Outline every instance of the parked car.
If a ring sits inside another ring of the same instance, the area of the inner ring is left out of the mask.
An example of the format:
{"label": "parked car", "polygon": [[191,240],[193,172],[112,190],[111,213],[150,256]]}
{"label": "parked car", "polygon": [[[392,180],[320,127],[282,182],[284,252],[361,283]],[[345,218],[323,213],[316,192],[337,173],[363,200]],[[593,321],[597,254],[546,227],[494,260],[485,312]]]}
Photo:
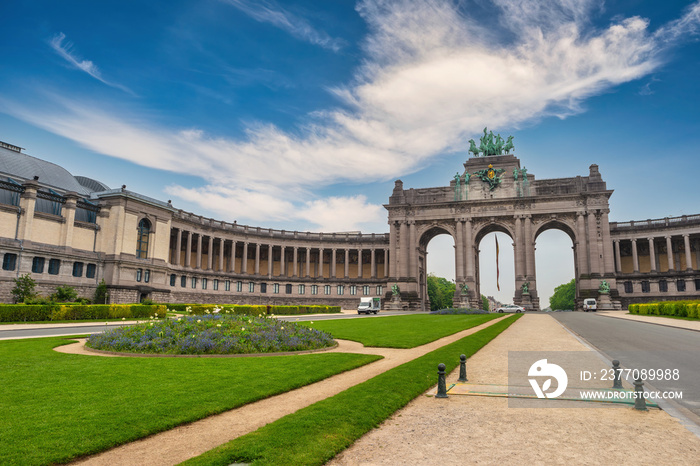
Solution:
{"label": "parked car", "polygon": [[588,298],[583,300],[583,308],[584,312],[593,311],[591,312],[596,312],[597,308],[597,303],[595,299],[591,298]]}
{"label": "parked car", "polygon": [[497,312],[502,313],[507,312],[511,312],[520,313],[525,311],[526,310],[522,307],[517,305],[511,304],[512,305],[507,305],[497,308]]}

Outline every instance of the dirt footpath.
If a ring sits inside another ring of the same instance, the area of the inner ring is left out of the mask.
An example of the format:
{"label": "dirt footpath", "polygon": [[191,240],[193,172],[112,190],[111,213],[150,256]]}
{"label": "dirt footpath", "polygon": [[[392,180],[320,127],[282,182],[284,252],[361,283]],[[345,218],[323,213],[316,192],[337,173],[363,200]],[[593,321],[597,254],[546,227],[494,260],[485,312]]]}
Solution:
{"label": "dirt footpath", "polygon": [[[700,465],[700,440],[664,411],[654,409],[643,413],[626,406],[607,408],[577,407],[585,402],[566,402],[566,408],[508,408],[508,398],[454,395],[445,400],[422,395],[328,463],[328,465],[392,465],[401,464],[424,465],[467,464],[582,464]],[[527,314],[467,361],[468,376],[471,383],[507,384],[508,351],[589,351],[549,315]],[[457,381],[458,369],[448,377],[448,385]]]}

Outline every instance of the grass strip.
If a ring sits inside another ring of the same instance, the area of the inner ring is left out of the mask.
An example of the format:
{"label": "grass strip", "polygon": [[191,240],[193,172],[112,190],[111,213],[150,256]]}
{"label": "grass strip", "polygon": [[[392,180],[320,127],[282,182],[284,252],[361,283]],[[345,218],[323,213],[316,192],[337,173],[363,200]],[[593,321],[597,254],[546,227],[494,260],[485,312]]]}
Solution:
{"label": "grass strip", "polygon": [[418,315],[394,316],[375,318],[365,318],[316,321],[312,324],[308,322],[297,322],[332,334],[336,338],[360,342],[366,346],[375,347],[402,348],[413,348],[482,324],[490,320],[503,316],[496,314],[459,315],[432,315],[420,314]]}
{"label": "grass strip", "polygon": [[444,362],[449,372],[457,366],[460,354],[471,356],[517,320],[522,315],[514,315],[476,333],[395,368],[333,396],[300,410],[184,463],[188,465],[228,465],[234,463],[246,463],[254,465],[322,465],[425,391],[437,383],[437,365]]}
{"label": "grass strip", "polygon": [[669,315],[646,314],[646,315],[641,314],[637,314],[628,312],[626,315],[644,317],[660,317],[672,319],[691,321],[696,321],[694,322],[700,321],[700,318]]}
{"label": "grass strip", "polygon": [[52,337],[48,338],[1,341],[0,347],[0,464],[50,464],[67,462],[78,457],[91,454],[249,403],[294,389],[358,367],[381,358],[376,356],[337,353],[248,358],[111,358],[65,354],[52,351],[55,347],[75,340]]}

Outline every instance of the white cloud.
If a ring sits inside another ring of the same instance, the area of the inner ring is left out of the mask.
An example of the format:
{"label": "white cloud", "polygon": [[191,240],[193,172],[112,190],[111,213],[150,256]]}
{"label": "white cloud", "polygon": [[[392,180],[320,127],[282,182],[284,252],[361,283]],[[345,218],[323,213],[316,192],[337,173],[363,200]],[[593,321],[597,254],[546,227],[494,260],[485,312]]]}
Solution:
{"label": "white cloud", "polygon": [[[364,0],[356,7],[368,25],[369,33],[364,42],[365,62],[351,82],[332,90],[346,106],[314,112],[314,121],[293,134],[268,123],[251,126],[243,139],[213,137],[200,130],[172,130],[144,121],[53,96],[59,111],[12,104],[12,113],[99,152],[148,166],[202,177],[208,185],[198,189],[171,186],[167,192],[221,213],[226,218],[250,219],[255,222],[304,220],[329,230],[357,229],[365,218],[376,218],[382,210],[362,197],[319,199],[313,192],[320,187],[347,182],[386,180],[414,171],[430,163],[431,157],[463,146],[486,125],[495,129],[511,128],[544,115],[566,116],[581,111],[581,101],[613,86],[643,77],[658,68],[667,49],[686,35],[697,32],[700,8],[696,2],[679,19],[651,32],[647,21],[638,17],[622,19],[601,30],[590,27],[589,15],[601,7],[601,2],[565,0],[551,1],[545,9],[538,0],[494,1],[497,26],[488,29],[467,16],[452,2],[433,0]],[[270,3],[253,4],[245,0],[227,0],[255,18],[294,29],[299,23]],[[97,71],[91,63],[71,58],[83,70]],[[73,57],[58,38],[56,48]]]}
{"label": "white cloud", "polygon": [[73,45],[70,41],[64,44],[65,36],[62,32],[55,35],[49,42],[49,44],[54,51],[65,60],[76,68],[86,73],[101,82],[111,87],[116,88],[133,95],[134,94],[131,90],[124,86],[107,80],[103,78],[101,73],[97,66],[90,60],[82,60],[72,51]]}
{"label": "white cloud", "polygon": [[326,33],[315,28],[309,24],[307,20],[287,11],[271,0],[220,0],[238,9],[257,21],[271,24],[276,27],[285,31],[297,38],[333,51],[338,52],[346,43],[341,39],[333,38]]}

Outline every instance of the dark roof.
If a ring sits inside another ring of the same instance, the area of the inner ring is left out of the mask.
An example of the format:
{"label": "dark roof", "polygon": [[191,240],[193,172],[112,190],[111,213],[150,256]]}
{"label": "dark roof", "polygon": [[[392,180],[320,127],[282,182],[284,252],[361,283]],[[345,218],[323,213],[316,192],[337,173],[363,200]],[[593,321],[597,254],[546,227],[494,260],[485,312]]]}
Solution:
{"label": "dark roof", "polygon": [[63,192],[72,191],[85,195],[89,195],[92,190],[82,184],[64,168],[52,163],[15,151],[0,146],[0,173],[21,182],[33,179],[36,175],[40,184]]}

